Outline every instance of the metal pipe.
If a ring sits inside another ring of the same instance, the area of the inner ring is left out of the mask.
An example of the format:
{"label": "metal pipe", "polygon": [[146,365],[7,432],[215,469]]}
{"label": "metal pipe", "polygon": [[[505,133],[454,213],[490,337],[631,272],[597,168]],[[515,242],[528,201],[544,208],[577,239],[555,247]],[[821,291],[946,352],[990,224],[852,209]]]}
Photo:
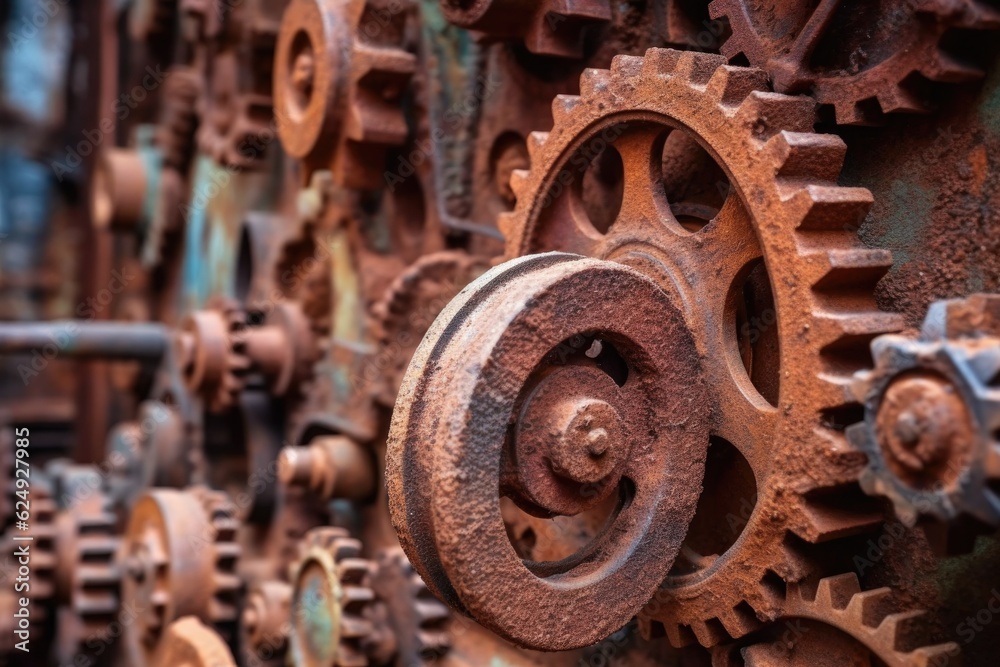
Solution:
{"label": "metal pipe", "polygon": [[163,355],[170,343],[170,329],[159,323],[145,323],[63,320],[27,323],[17,322],[0,323],[0,354],[31,354],[36,351],[47,358],[58,356],[81,359],[158,359]]}

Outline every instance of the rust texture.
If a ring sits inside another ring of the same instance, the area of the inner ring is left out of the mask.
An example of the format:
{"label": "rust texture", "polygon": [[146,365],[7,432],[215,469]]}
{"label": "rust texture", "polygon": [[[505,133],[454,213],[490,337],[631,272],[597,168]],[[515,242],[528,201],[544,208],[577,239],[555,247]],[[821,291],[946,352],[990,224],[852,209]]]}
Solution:
{"label": "rust texture", "polygon": [[954,667],[993,667],[1000,652],[1000,538],[1000,6],[996,0],[143,0],[71,4],[21,0],[0,11],[6,41],[0,55],[0,523],[0,665],[104,667]]}

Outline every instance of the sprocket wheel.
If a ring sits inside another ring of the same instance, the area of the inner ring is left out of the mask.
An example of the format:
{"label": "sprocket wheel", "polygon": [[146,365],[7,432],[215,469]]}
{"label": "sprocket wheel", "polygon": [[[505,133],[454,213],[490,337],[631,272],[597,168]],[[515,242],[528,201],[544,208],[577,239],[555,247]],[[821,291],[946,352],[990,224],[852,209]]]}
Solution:
{"label": "sprocket wheel", "polygon": [[806,667],[820,663],[866,665],[878,664],[888,667],[927,667],[956,664],[959,647],[955,642],[928,644],[926,635],[918,631],[926,613],[918,610],[900,611],[889,587],[862,591],[856,573],[823,578],[812,586],[789,584],[786,610],[782,617],[791,621],[777,626],[784,636],[776,641],[756,643],[741,649],[745,667]]}
{"label": "sprocket wheel", "polygon": [[[529,136],[532,170],[514,172],[510,183],[518,197],[516,210],[501,217],[509,258],[556,249],[629,264],[668,290],[678,289],[711,386],[712,450],[737,451],[752,471],[742,492],[748,505],[743,532],[723,544],[711,527],[726,526],[727,509],[692,528],[681,561],[639,618],[645,632],[665,631],[674,645],[712,645],[746,634],[781,612],[782,592],[768,582],[801,580],[810,567],[794,544],[831,540],[878,526],[881,512],[832,512],[825,503],[834,491],[853,484],[861,463],[845,441],[841,415],[854,404],[846,394],[853,372],[868,363],[867,343],[877,335],[899,328],[900,319],[877,310],[872,295],[875,284],[892,263],[888,251],[862,248],[853,233],[873,202],[870,191],[836,185],[846,147],[839,137],[812,133],[814,101],[769,92],[764,71],[731,66],[721,56],[652,49],[643,57],[617,56],[610,70],[586,70],[581,78],[581,97],[559,95],[553,103],[554,129]],[[619,197],[606,196],[595,206],[586,199],[604,175],[590,182],[588,164],[599,163],[611,145],[618,157]]]}
{"label": "sprocket wheel", "polygon": [[302,667],[365,667],[368,663],[364,644],[374,630],[367,612],[375,596],[368,584],[372,565],[360,557],[361,543],[339,528],[315,528],[307,533],[302,543],[299,560],[292,566],[291,579],[293,585],[291,627],[289,635],[289,662]]}
{"label": "sprocket wheel", "polygon": [[402,145],[409,134],[400,101],[416,68],[416,57],[405,49],[405,22],[411,10],[411,3],[380,0],[293,0],[285,9],[275,53],[274,74],[274,104],[282,146],[288,154],[303,161],[306,179],[316,169],[330,169],[336,184],[354,188],[371,188],[383,185],[385,154],[389,147]]}
{"label": "sprocket wheel", "polygon": [[[937,524],[946,523],[956,530],[949,538],[960,538],[961,528],[1000,526],[1000,498],[995,485],[1000,476],[1000,295],[979,294],[962,299],[937,302],[930,307],[920,337],[884,336],[871,343],[876,369],[858,374],[855,392],[866,405],[865,421],[847,430],[852,443],[866,454],[869,463],[861,475],[861,487],[870,494],[884,496],[892,502],[897,517],[911,527],[921,518]],[[975,532],[972,540],[948,539],[954,545],[973,546]]]}
{"label": "sprocket wheel", "polygon": [[235,571],[241,548],[236,541],[237,522],[234,508],[225,495],[198,486],[183,490],[155,489],[146,493],[135,505],[130,516],[122,550],[123,568],[122,603],[146,611],[127,627],[123,638],[129,664],[149,664],[162,645],[168,624],[184,616],[194,615],[232,640],[237,616],[236,597],[242,584]]}
{"label": "sprocket wheel", "polygon": [[182,332],[179,337],[179,357],[182,361],[185,380],[190,391],[194,394],[202,397],[208,410],[212,412],[221,412],[234,404],[245,383],[245,376],[250,365],[245,348],[245,314],[230,304],[223,304],[217,308],[195,311],[182,323]]}
{"label": "sprocket wheel", "polygon": [[838,124],[861,125],[877,123],[881,113],[928,111],[915,86],[918,78],[936,82],[963,82],[981,77],[984,71],[953,54],[943,39],[955,29],[983,30],[1000,28],[1000,9],[985,0],[926,0],[903,3],[869,3],[869,7],[842,6],[841,0],[824,0],[818,3],[752,3],[745,0],[715,0],[708,6],[712,18],[728,18],[733,36],[722,45],[721,51],[728,59],[743,53],[752,65],[765,69],[779,93],[812,93],[820,104],[833,106]]}

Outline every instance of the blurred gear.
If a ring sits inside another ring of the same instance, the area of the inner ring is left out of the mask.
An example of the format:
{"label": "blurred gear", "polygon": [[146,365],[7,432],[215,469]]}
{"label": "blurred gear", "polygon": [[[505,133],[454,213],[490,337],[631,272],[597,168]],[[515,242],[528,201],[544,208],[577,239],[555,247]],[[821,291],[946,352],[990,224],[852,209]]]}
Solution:
{"label": "blurred gear", "polygon": [[405,25],[413,10],[409,0],[292,0],[285,10],[278,39],[274,68],[274,96],[279,135],[286,153],[303,161],[307,176],[317,169],[330,169],[336,184],[354,188],[375,188],[384,186],[385,156],[389,147],[402,145],[409,135],[401,101],[416,67],[415,57],[406,50]]}
{"label": "blurred gear", "polygon": [[930,307],[919,337],[882,336],[871,343],[876,369],[857,375],[856,394],[865,405],[865,421],[847,430],[852,443],[867,455],[868,465],[861,475],[861,487],[869,494],[885,496],[892,502],[897,518],[912,527],[920,517],[955,523],[970,519],[994,527],[1000,526],[1000,500],[995,483],[1000,479],[1000,314],[1000,295],[978,294],[968,298],[937,302]]}
{"label": "blurred gear", "polygon": [[447,20],[452,24],[496,38],[521,38],[528,51],[535,54],[568,58],[579,58],[583,56],[583,33],[588,27],[607,23],[611,18],[611,3],[606,0],[545,0],[540,2],[531,0],[441,0],[441,10]]}
{"label": "blurred gear", "polygon": [[186,490],[154,489],[142,496],[132,509],[122,547],[123,570],[122,599],[124,604],[147,611],[126,627],[123,642],[130,664],[150,664],[154,655],[170,643],[164,639],[168,624],[182,617],[192,615],[209,624],[228,638],[233,639],[237,615],[236,598],[242,586],[235,570],[241,549],[236,541],[237,525],[233,506],[223,494],[200,487],[192,487]]}
{"label": "blurred gear", "polygon": [[369,562],[360,558],[361,544],[339,528],[318,528],[309,532],[303,540],[299,559],[292,568],[291,582],[293,586],[291,626],[289,641],[290,663],[304,667],[365,667],[368,663],[363,644],[374,630],[368,612],[374,596],[369,586],[369,579],[372,568]]}
{"label": "blurred gear", "polygon": [[187,616],[173,622],[167,627],[163,643],[163,648],[151,664],[156,667],[236,667],[236,663],[224,639],[216,632],[194,616]]}
{"label": "blurred gear", "polygon": [[876,123],[882,114],[925,112],[929,110],[919,80],[940,82],[963,82],[982,77],[985,71],[955,51],[961,39],[948,39],[956,31],[980,31],[1000,28],[1000,9],[984,0],[934,0],[909,3],[866,3],[845,5],[838,0],[825,0],[813,4],[791,2],[764,4],[734,0],[713,0],[709,6],[712,18],[727,18],[733,34],[720,48],[728,59],[743,53],[752,65],[766,70],[777,92],[792,94],[811,93],[821,105],[833,105],[837,124],[860,125]]}
{"label": "blurred gear", "polygon": [[220,412],[231,406],[244,386],[244,378],[251,363],[246,355],[244,314],[234,306],[225,305],[216,309],[195,311],[188,316],[182,324],[182,331],[178,340],[180,346],[178,355],[182,361],[186,383],[191,393],[201,397],[210,412]]}

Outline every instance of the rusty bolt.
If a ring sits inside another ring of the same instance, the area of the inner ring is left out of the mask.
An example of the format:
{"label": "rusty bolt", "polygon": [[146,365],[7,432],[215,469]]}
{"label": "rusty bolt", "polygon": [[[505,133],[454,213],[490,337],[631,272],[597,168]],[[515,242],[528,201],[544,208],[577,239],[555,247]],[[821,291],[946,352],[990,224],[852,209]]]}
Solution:
{"label": "rusty bolt", "polygon": [[281,451],[278,460],[278,478],[286,485],[305,489],[325,500],[336,498],[365,499],[373,495],[375,484],[375,472],[369,452],[350,438],[339,436],[324,436],[315,439],[306,447],[287,447]]}
{"label": "rusty bolt", "polygon": [[902,377],[887,388],[877,414],[882,448],[887,461],[898,476],[913,481],[928,474],[937,479],[936,470],[969,448],[974,436],[974,429],[968,412],[952,384],[942,377],[926,374]]}

